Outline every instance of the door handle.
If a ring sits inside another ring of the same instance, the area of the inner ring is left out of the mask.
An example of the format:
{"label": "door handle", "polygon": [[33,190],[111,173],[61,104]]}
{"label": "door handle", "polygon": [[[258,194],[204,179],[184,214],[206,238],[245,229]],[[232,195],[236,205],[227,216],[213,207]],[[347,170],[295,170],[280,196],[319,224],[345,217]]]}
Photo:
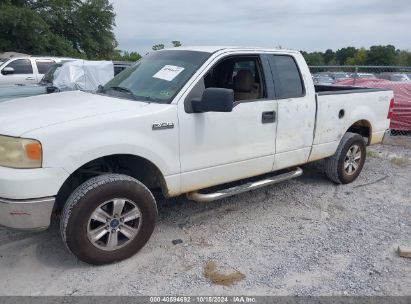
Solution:
{"label": "door handle", "polygon": [[263,112],[262,115],[262,122],[263,124],[268,123],[274,123],[276,118],[276,112],[274,111],[266,111],[268,112]]}
{"label": "door handle", "polygon": [[35,80],[34,77],[27,77],[26,80]]}

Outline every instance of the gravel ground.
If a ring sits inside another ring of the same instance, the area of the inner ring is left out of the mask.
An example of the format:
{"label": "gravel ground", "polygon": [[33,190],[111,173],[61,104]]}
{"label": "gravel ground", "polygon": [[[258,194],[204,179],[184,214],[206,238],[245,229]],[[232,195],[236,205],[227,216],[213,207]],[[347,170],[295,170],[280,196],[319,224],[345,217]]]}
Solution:
{"label": "gravel ground", "polygon": [[[160,216],[156,230],[148,244],[136,256],[117,264],[100,267],[93,267],[78,261],[66,251],[60,237],[57,222],[46,232],[30,234],[0,229],[0,295],[250,295],[411,295],[411,259],[401,258],[395,253],[398,245],[411,247],[411,149],[407,146],[380,145],[370,148],[364,170],[358,179],[350,185],[336,186],[324,177],[319,166],[314,164],[305,166],[303,176],[293,180],[209,204],[194,203],[182,198],[159,202]],[[227,274],[238,271],[244,274],[236,284],[225,286],[213,284],[205,275],[205,267],[212,260],[220,273]],[[182,239],[181,244],[173,245],[172,240]]]}

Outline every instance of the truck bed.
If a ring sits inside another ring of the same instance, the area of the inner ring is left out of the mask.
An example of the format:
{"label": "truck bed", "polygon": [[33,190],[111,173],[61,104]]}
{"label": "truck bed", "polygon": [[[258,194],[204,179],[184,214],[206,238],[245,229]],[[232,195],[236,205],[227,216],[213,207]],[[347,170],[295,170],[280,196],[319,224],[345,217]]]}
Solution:
{"label": "truck bed", "polygon": [[386,89],[380,88],[368,88],[352,86],[347,86],[327,85],[315,85],[315,92],[319,95],[325,95],[344,94],[359,93],[366,92],[370,92],[387,91]]}
{"label": "truck bed", "polygon": [[314,86],[317,93],[317,110],[316,127],[313,148],[312,159],[320,159],[335,153],[340,140],[350,126],[356,123],[372,126],[369,141],[370,144],[380,142],[386,130],[389,126],[389,119],[387,119],[387,115],[390,102],[393,96],[393,92],[389,90],[373,88],[368,88],[333,86],[321,86]]}

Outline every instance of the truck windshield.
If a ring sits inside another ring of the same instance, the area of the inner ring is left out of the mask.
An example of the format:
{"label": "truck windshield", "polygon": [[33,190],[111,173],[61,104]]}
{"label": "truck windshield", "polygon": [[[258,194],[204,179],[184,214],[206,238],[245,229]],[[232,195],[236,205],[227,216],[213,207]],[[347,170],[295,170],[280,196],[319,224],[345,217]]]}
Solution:
{"label": "truck windshield", "polygon": [[136,100],[161,103],[170,103],[175,96],[181,89],[189,79],[198,69],[211,55],[210,53],[193,51],[167,50],[156,52],[146,56],[131,67],[121,72],[104,86],[100,88],[99,93]]}

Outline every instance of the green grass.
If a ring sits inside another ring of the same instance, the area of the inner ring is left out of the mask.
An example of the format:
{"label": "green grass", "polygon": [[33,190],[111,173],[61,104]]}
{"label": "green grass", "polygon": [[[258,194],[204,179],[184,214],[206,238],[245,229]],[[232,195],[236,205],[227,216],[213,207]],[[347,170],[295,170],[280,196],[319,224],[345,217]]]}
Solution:
{"label": "green grass", "polygon": [[405,158],[397,157],[395,157],[390,160],[392,164],[397,166],[400,167],[407,167],[409,163],[409,160]]}
{"label": "green grass", "polygon": [[367,157],[376,158],[380,158],[380,155],[377,151],[369,150],[367,152]]}

